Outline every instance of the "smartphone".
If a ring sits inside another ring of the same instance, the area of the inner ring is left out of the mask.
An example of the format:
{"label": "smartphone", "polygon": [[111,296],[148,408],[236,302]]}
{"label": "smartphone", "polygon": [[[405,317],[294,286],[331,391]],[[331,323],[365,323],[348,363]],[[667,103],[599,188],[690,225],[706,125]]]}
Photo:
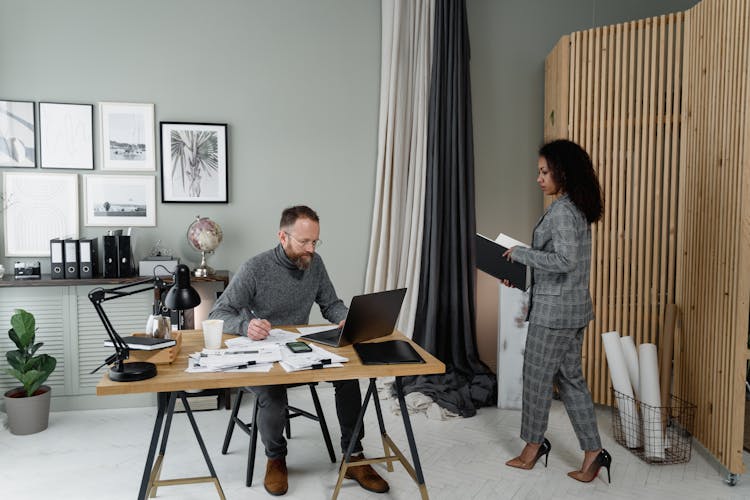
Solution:
{"label": "smartphone", "polygon": [[294,353],[298,353],[311,352],[312,348],[304,342],[298,341],[293,342],[289,342],[285,345]]}

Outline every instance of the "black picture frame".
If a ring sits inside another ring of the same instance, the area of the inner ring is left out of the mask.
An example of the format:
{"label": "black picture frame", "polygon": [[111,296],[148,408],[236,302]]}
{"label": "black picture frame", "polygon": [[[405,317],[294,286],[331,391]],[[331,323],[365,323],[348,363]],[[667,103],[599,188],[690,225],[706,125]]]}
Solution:
{"label": "black picture frame", "polygon": [[[162,203],[228,203],[228,149],[227,124],[183,122],[160,122]],[[197,163],[190,161],[194,158],[198,158]]]}

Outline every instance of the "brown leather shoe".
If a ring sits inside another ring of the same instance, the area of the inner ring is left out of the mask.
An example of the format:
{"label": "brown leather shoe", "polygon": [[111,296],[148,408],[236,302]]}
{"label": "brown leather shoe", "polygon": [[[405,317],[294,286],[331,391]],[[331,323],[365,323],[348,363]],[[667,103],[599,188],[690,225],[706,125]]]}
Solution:
{"label": "brown leather shoe", "polygon": [[[348,479],[352,479],[358,482],[361,487],[367,490],[378,493],[384,493],[390,490],[387,482],[381,478],[373,468],[368,464],[359,466],[350,466],[347,470],[344,477]],[[354,462],[364,459],[364,455],[351,455],[351,461]]]}
{"label": "brown leather shoe", "polygon": [[269,457],[267,464],[266,472],[264,482],[264,486],[268,493],[275,496],[284,495],[288,489],[288,473],[284,457],[273,459]]}

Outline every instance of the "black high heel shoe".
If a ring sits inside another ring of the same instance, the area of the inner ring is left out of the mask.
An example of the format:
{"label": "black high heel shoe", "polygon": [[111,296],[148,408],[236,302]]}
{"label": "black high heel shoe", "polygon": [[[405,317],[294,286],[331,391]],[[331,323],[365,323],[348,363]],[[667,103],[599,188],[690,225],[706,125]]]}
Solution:
{"label": "black high heel shoe", "polygon": [[539,447],[535,456],[530,462],[525,462],[521,460],[520,456],[514,458],[506,462],[507,466],[528,470],[533,468],[538,460],[543,456],[546,458],[544,464],[547,468],[549,454],[551,450],[551,443],[545,438]]}
{"label": "black high heel shoe", "polygon": [[606,468],[608,477],[608,482],[611,483],[611,479],[610,468],[612,460],[611,456],[606,449],[602,449],[588,468],[584,471],[573,471],[568,473],[569,476],[579,481],[588,483],[597,477],[599,472],[602,467]]}

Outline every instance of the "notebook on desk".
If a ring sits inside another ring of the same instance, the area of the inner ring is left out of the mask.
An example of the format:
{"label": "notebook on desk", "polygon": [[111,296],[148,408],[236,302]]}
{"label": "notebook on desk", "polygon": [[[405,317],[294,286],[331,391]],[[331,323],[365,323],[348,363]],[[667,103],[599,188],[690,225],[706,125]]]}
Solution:
{"label": "notebook on desk", "polygon": [[394,330],[404,297],[406,292],[406,288],[366,294],[353,297],[346,319],[344,327],[300,336],[301,339],[308,340],[335,347],[362,342],[391,334]]}
{"label": "notebook on desk", "polygon": [[392,340],[383,342],[354,344],[354,348],[360,358],[363,365],[405,364],[426,363],[409,342],[401,340]]}

